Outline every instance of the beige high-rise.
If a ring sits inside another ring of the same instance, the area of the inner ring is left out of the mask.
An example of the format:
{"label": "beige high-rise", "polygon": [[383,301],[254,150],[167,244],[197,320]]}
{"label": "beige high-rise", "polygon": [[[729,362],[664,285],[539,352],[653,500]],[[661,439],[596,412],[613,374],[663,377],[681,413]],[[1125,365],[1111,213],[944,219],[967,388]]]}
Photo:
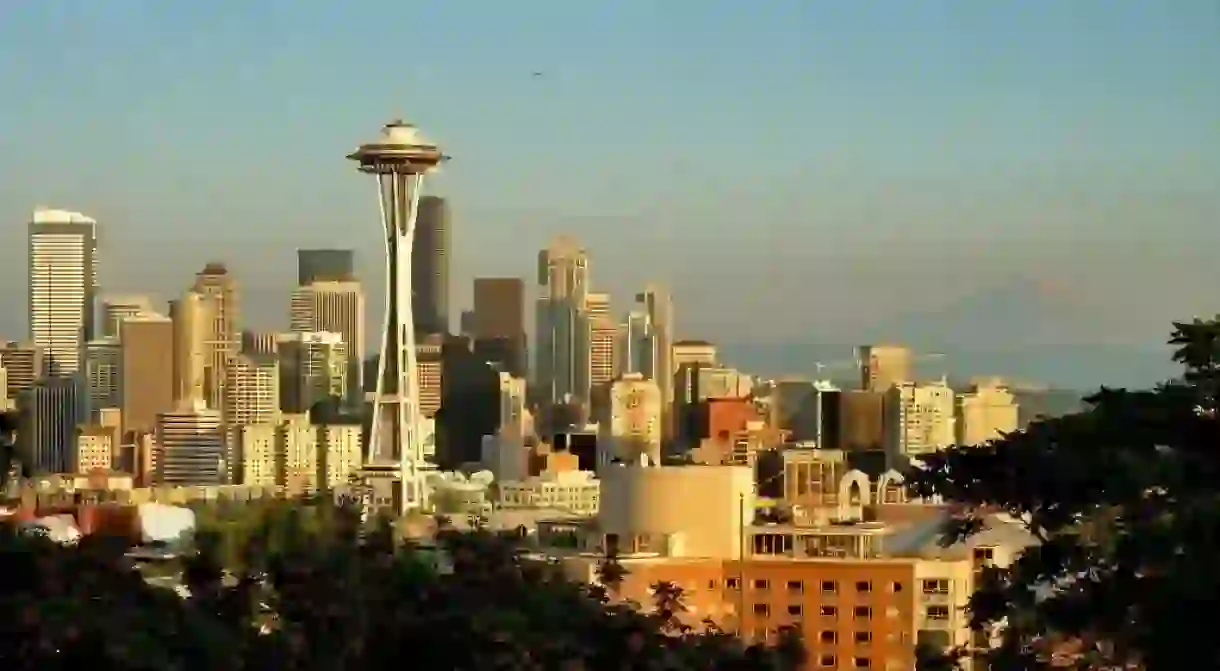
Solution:
{"label": "beige high-rise", "polygon": [[120,356],[120,404],[123,429],[125,434],[133,431],[154,432],[159,414],[175,409],[175,384],[173,367],[165,364],[174,360],[174,324],[170,318],[152,311],[122,319],[119,326]]}
{"label": "beige high-rise", "polygon": [[355,281],[318,281],[296,288],[293,293],[290,308],[290,331],[302,333],[327,332],[340,334],[346,347],[348,360],[348,377],[346,385],[353,398],[358,398],[363,389],[365,298],[361,284]]}
{"label": "beige high-rise", "polygon": [[912,380],[912,358],[910,350],[906,347],[893,345],[866,345],[858,347],[857,356],[860,366],[861,388],[868,391],[884,392],[895,385]]}
{"label": "beige high-rise", "polygon": [[958,445],[968,446],[979,445],[1017,430],[1019,406],[1013,393],[999,381],[992,381],[985,384],[975,385],[971,391],[958,396],[956,413],[957,417],[956,436]]}
{"label": "beige high-rise", "polygon": [[205,344],[211,319],[207,312],[204,295],[190,290],[182,298],[170,302],[170,316],[173,325],[174,339],[173,369],[175,401],[203,400],[207,357]]}
{"label": "beige high-rise", "polygon": [[227,368],[240,351],[240,300],[237,283],[222,263],[211,262],[197,275],[193,291],[203,296],[205,313],[208,318],[204,328],[204,377],[205,399],[209,407],[222,410],[226,404],[225,399],[227,379]]}
{"label": "beige high-rise", "polygon": [[120,326],[123,319],[147,312],[154,312],[152,301],[148,296],[136,295],[112,296],[103,297],[101,308],[101,337],[120,337]]}

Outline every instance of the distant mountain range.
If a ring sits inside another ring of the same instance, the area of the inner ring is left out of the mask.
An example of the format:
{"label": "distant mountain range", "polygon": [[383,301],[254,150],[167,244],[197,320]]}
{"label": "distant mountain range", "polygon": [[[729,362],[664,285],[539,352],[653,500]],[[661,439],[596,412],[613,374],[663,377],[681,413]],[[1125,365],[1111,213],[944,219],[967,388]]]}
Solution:
{"label": "distant mountain range", "polygon": [[[939,377],[943,374],[958,381],[985,375],[999,375],[1018,385],[1090,392],[1103,385],[1115,387],[1149,387],[1178,373],[1166,345],[1115,345],[1115,334],[1096,308],[1064,287],[1037,280],[1021,280],[1002,287],[973,294],[942,309],[901,315],[881,322],[853,337],[859,343],[902,343],[912,348],[917,354],[942,353],[944,357],[929,357],[916,362],[916,374],[921,377]],[[721,344],[722,358],[744,370],[768,376],[787,374],[816,375],[816,361],[827,365],[825,376],[839,379],[854,356],[853,345],[804,343],[777,344]],[[1111,344],[1065,344],[1097,341]]]}
{"label": "distant mountain range", "polygon": [[[942,352],[943,357],[918,360],[915,365],[916,376],[923,378],[938,378],[943,374],[954,380],[965,381],[973,377],[995,375],[1002,376],[1015,386],[1089,392],[1101,386],[1137,388],[1151,386],[1176,374],[1168,347],[1148,348],[1105,345],[1039,345],[1035,346],[986,349],[958,347],[916,348],[915,352]],[[854,359],[854,346],[792,343],[788,344],[723,344],[719,346],[722,360],[745,371],[764,376],[801,375],[811,377],[818,376],[818,361],[827,366],[822,376],[834,379],[852,379],[850,362]],[[891,337],[890,341],[910,342]]]}

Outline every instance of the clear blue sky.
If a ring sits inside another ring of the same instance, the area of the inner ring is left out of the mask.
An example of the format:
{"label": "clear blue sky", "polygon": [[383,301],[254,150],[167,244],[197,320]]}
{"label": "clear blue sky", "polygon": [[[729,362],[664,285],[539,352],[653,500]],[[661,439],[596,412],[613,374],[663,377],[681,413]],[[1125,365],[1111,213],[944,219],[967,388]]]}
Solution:
{"label": "clear blue sky", "polygon": [[282,319],[297,246],[351,246],[361,251],[371,280],[379,247],[373,192],[342,156],[394,115],[413,119],[456,158],[432,187],[453,200],[456,217],[454,295],[460,307],[476,274],[532,275],[535,251],[561,230],[575,234],[593,253],[594,282],[621,298],[651,278],[674,284],[682,334],[722,340],[831,340],[853,339],[896,310],[930,314],[966,295],[1000,291],[1034,277],[1046,281],[1048,295],[1078,318],[1057,337],[1082,342],[1144,342],[1161,339],[1170,318],[1220,310],[1220,79],[1220,5],[1215,0],[701,1],[210,0],[33,0],[0,2],[0,217],[4,230],[0,334],[20,336],[24,323],[24,223],[37,203],[85,211],[103,222],[104,285],[170,298],[208,258],[228,261],[248,289],[253,324],[272,327]]}

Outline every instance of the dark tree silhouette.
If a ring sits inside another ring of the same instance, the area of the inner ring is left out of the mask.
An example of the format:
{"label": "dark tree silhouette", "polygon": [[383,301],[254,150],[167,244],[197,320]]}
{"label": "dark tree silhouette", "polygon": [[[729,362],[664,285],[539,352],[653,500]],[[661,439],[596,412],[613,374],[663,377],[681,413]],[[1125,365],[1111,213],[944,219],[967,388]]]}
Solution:
{"label": "dark tree silhouette", "polygon": [[[219,537],[205,528],[198,534],[198,554],[185,561],[183,575],[189,598],[150,585],[123,559],[121,547],[88,537],[79,547],[61,547],[44,538],[22,536],[9,529],[0,530],[0,646],[6,669],[65,668],[218,671],[256,668],[309,670],[410,668],[446,670],[521,669],[551,670],[694,669],[795,669],[781,652],[743,646],[731,636],[672,628],[656,614],[605,601],[592,586],[566,581],[556,565],[523,559],[516,534],[441,530],[434,545],[400,541],[386,521],[369,530],[352,509],[338,509],[322,516],[285,502],[280,510],[262,510],[257,525],[243,527],[243,552],[237,567],[227,564]],[[681,608],[681,590],[664,591],[670,614]]]}
{"label": "dark tree silhouette", "polygon": [[[1024,521],[1040,544],[1026,550],[1010,568],[987,571],[970,603],[972,626],[982,632],[997,632],[1002,645],[981,655],[996,669],[1047,668],[1055,651],[1081,668],[1220,668],[1220,638],[1210,633],[1210,615],[1220,601],[1220,431],[1216,415],[1220,373],[1220,319],[1175,324],[1170,342],[1176,349],[1173,358],[1184,366],[1183,376],[1149,390],[1100,389],[1081,413],[1033,422],[1028,428],[982,446],[956,448],[925,458],[923,466],[907,473],[906,484],[916,496],[938,495],[966,506],[948,530],[947,541],[962,539],[979,528],[983,511],[1000,509]],[[924,652],[923,669],[943,668],[942,663]]]}

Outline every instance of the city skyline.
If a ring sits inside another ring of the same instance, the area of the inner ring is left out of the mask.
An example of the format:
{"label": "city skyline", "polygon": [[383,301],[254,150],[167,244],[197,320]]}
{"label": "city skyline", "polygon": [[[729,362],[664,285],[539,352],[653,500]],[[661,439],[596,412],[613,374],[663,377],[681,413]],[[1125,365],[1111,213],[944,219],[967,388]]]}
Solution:
{"label": "city skyline", "polygon": [[[556,232],[569,231],[596,254],[600,287],[619,297],[655,278],[672,286],[686,332],[725,342],[853,342],[881,319],[858,308],[933,314],[969,295],[985,296],[1044,278],[1063,288],[1080,321],[1060,336],[1071,343],[1155,344],[1171,318],[1211,311],[1210,288],[1220,282],[1213,264],[1195,262],[1215,241],[1218,136],[1207,120],[1220,97],[1204,66],[1218,57],[1202,26],[1214,25],[1214,4],[1186,1],[1162,5],[1029,2],[945,13],[937,3],[907,8],[828,8],[780,3],[749,14],[715,2],[702,13],[625,3],[596,20],[590,8],[486,8],[473,18],[443,5],[383,8],[384,27],[405,20],[429,22],[416,61],[366,34],[367,24],[316,2],[295,3],[289,11],[232,3],[224,12],[178,8],[138,16],[124,9],[40,3],[7,9],[0,54],[23,66],[0,75],[0,86],[29,103],[0,110],[5,126],[19,129],[0,158],[0,219],[18,223],[39,203],[82,210],[108,225],[110,265],[101,269],[108,289],[168,291],[179,269],[222,257],[242,279],[253,314],[270,313],[293,272],[292,256],[269,250],[343,245],[359,251],[366,280],[379,243],[355,224],[375,214],[355,179],[330,164],[351,133],[401,111],[453,142],[465,161],[439,177],[436,191],[454,202],[453,305],[469,305],[469,276],[529,275],[528,257]],[[759,159],[740,175],[704,140],[716,131]],[[19,299],[0,295],[0,332],[21,332]],[[0,254],[4,286],[16,286],[22,251],[8,246]],[[246,38],[272,24],[287,38],[273,42]],[[1017,324],[1010,324],[1007,346],[1029,346]],[[51,39],[66,46],[52,58],[33,46]],[[742,53],[721,53],[725,31],[734,33]],[[740,313],[768,321],[766,334],[741,323]],[[233,162],[232,157],[275,148],[266,160]],[[71,149],[80,161],[50,160]],[[384,50],[370,67],[369,44]],[[229,109],[211,101],[243,100]],[[75,118],[87,98],[88,119]],[[739,92],[724,98],[725,80]],[[521,163],[506,171],[506,155]]]}

